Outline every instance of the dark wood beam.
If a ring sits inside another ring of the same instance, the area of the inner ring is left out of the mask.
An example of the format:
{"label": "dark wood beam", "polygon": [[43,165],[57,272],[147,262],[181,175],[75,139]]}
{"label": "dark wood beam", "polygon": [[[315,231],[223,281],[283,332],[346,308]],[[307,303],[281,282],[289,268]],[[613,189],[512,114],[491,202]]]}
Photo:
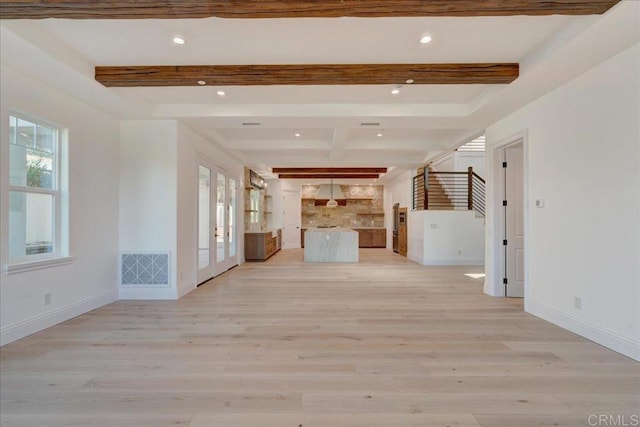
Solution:
{"label": "dark wood beam", "polygon": [[285,85],[343,85],[402,84],[408,79],[413,79],[415,84],[508,84],[519,76],[519,65],[515,63],[473,63],[471,64],[329,64],[263,65],[139,66],[99,66],[95,68],[95,79],[108,87],[171,86],[197,86],[200,80],[211,86]]}
{"label": "dark wood beam", "polygon": [[279,174],[279,178],[284,179],[327,179],[334,178],[357,179],[375,179],[379,178],[379,174],[354,174],[334,173],[329,174]]}
{"label": "dark wood beam", "polygon": [[346,174],[347,173],[387,173],[387,167],[346,167],[326,168],[322,168],[284,167],[275,167],[271,169],[273,173],[281,174],[285,173],[302,174],[315,174],[338,173]]}
{"label": "dark wood beam", "polygon": [[304,1],[232,0],[50,0],[0,0],[0,18],[5,19],[32,19],[55,18],[80,19],[173,19],[217,17],[222,18],[300,18],[304,17],[323,18],[352,17],[410,17],[433,16],[445,17],[474,16],[553,15],[580,15],[603,14],[620,0],[400,0],[308,0]]}

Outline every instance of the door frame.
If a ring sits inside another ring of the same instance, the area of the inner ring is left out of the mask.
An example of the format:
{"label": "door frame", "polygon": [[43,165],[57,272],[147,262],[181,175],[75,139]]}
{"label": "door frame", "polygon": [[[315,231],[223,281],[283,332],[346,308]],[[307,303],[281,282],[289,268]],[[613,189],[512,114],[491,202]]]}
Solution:
{"label": "door frame", "polygon": [[[200,276],[198,243],[199,239],[199,193],[196,197],[196,219],[195,223],[196,241],[196,258],[195,262],[196,278],[197,286],[225,272],[239,264],[241,247],[239,243],[240,232],[238,219],[240,214],[238,214],[240,203],[241,183],[239,179],[228,172],[226,168],[220,166],[204,154],[198,153],[196,160],[196,172],[197,186],[199,186],[199,170],[200,166],[207,167],[211,172],[210,180],[209,217],[210,225],[209,229],[210,243],[209,261],[210,263],[209,271],[206,275],[211,277],[204,278]],[[225,253],[224,261],[220,262],[217,261],[218,250],[215,235],[215,231],[217,227],[217,203],[218,173],[225,175],[225,222],[224,230],[227,231],[229,223],[229,211],[228,207],[229,195],[229,180],[233,179],[236,185],[235,196],[235,210],[234,214],[235,226],[235,241],[236,249],[234,257],[230,258],[228,254],[229,242],[229,238],[225,239],[224,249]]]}
{"label": "door frame", "polygon": [[[214,264],[213,261],[215,257],[212,255],[214,252],[212,234],[212,230],[214,215],[212,212],[212,200],[214,196],[213,188],[214,180],[214,165],[212,161],[203,155],[197,155],[195,168],[197,193],[195,199],[196,203],[195,236],[196,250],[195,263],[196,286],[209,280],[215,276]],[[209,182],[209,262],[206,273],[201,272],[200,263],[200,249],[199,245],[200,235],[200,172],[200,167],[205,167],[210,171]],[[208,276],[205,278],[201,275]]]}
{"label": "door frame", "polygon": [[[283,211],[282,220],[283,229],[282,234],[282,249],[292,249],[301,248],[301,231],[302,227],[300,198],[301,194],[301,190],[283,189],[282,192],[282,213]],[[299,208],[296,212],[297,221],[296,230],[297,235],[296,238],[296,242],[291,246],[285,245],[286,240],[286,236],[287,230],[285,229],[286,225],[285,216],[287,215],[286,208],[286,196],[289,194],[295,194],[299,200],[298,201]]]}
{"label": "door frame", "polygon": [[491,251],[486,258],[486,270],[485,293],[494,296],[505,297],[505,286],[503,282],[505,267],[505,252],[503,243],[506,218],[502,203],[504,195],[505,183],[505,176],[502,164],[506,148],[522,143],[523,150],[524,222],[524,300],[525,310],[527,310],[530,293],[530,283],[529,279],[530,263],[529,239],[530,233],[530,214],[529,195],[530,191],[529,178],[529,154],[528,131],[524,130],[492,144],[488,166],[492,172],[491,197],[487,197],[491,202],[487,214],[487,227],[486,232],[487,246]]}

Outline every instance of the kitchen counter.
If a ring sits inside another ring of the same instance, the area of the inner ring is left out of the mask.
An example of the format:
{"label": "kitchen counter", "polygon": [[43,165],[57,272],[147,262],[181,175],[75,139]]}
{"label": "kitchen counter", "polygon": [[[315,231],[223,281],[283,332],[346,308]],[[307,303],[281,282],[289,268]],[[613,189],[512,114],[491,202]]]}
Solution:
{"label": "kitchen counter", "polygon": [[348,228],[334,227],[336,228],[309,228],[304,233],[304,262],[359,262],[358,245],[358,232]]}

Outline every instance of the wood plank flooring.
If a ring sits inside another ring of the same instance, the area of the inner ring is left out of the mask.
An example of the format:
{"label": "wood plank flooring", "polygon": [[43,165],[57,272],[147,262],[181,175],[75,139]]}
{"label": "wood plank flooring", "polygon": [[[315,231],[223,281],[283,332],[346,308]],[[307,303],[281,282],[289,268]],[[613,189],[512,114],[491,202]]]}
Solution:
{"label": "wood plank flooring", "polygon": [[482,294],[482,280],[468,278],[463,274],[482,272],[482,267],[424,267],[383,249],[362,249],[360,264],[304,264],[301,250],[283,250],[264,263],[246,263],[204,285],[177,302],[120,301],[1,348],[1,425],[32,426],[144,426],[289,427],[536,426],[586,426],[590,414],[638,414],[640,406],[640,364],[522,311],[522,300],[494,298]]}

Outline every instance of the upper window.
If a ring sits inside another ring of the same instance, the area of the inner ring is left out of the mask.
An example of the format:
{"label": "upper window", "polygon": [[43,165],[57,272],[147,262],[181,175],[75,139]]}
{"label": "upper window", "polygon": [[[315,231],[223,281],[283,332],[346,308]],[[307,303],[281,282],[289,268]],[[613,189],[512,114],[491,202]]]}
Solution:
{"label": "upper window", "polygon": [[60,160],[60,129],[53,126],[22,117],[10,116],[9,165],[9,262],[14,263],[62,256],[60,235],[61,225]]}

